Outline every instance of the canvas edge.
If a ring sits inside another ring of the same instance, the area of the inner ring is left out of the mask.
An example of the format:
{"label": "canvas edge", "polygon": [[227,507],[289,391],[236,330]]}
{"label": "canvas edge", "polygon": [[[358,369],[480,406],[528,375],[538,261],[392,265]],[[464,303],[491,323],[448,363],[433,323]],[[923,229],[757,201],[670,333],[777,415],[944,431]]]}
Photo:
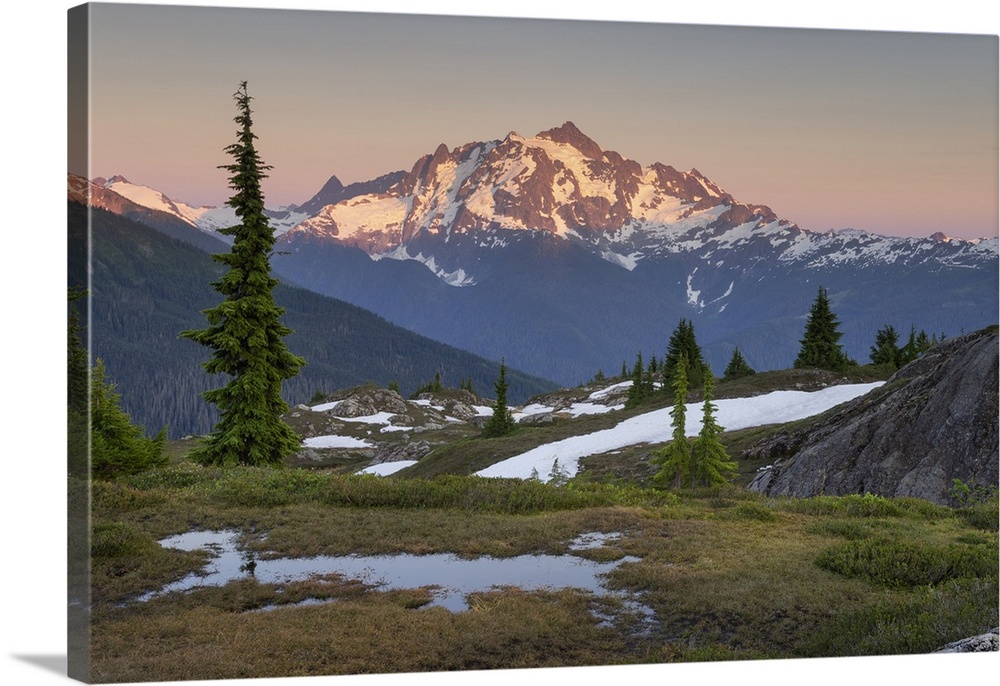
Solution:
{"label": "canvas edge", "polygon": [[[89,431],[67,432],[67,676],[86,683],[90,682],[90,557],[89,533],[90,528]],[[89,166],[89,88],[90,6],[85,4],[67,9],[67,172],[80,171],[86,174]],[[88,294],[79,300],[77,309],[84,334],[82,343],[87,353],[87,367],[89,371],[91,357],[87,324],[89,317],[89,276],[90,240],[89,229],[81,235],[67,230],[67,288],[85,289]]]}

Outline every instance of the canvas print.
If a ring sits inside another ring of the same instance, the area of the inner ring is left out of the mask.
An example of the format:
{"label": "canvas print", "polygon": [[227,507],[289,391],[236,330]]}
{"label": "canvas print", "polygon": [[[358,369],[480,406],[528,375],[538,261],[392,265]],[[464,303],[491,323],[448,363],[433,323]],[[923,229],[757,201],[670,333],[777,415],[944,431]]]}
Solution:
{"label": "canvas print", "polygon": [[68,292],[69,672],[77,680],[99,683],[431,672],[998,651],[998,397],[997,36],[92,3],[69,10]]}

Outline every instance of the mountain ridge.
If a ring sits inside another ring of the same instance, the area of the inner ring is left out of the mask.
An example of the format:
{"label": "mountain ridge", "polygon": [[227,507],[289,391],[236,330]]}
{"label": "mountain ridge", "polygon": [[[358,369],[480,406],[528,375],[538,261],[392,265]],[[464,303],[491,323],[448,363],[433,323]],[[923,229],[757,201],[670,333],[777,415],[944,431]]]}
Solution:
{"label": "mountain ridge", "polygon": [[[179,331],[204,326],[202,311],[220,298],[209,284],[219,278],[222,268],[197,247],[138,222],[98,208],[88,208],[72,200],[68,203],[70,239],[75,245],[91,245],[89,260],[71,261],[69,283],[87,287],[86,269],[90,271],[91,305],[87,313],[92,357],[104,359],[109,379],[116,383],[126,409],[136,421],[154,433],[166,423],[172,436],[208,432],[215,419],[214,408],[200,398],[200,393],[219,381],[204,371],[201,366],[211,351],[178,337]],[[468,379],[482,392],[490,390],[498,374],[500,364],[399,328],[356,305],[332,299],[284,282],[275,289],[275,300],[285,311],[283,319],[295,332],[287,339],[291,349],[308,360],[300,374],[285,382],[283,395],[290,404],[305,402],[314,392],[373,382],[386,386],[393,380],[408,394],[439,374],[451,386]],[[521,399],[556,386],[553,382],[525,375],[508,364],[507,375],[511,397]]]}

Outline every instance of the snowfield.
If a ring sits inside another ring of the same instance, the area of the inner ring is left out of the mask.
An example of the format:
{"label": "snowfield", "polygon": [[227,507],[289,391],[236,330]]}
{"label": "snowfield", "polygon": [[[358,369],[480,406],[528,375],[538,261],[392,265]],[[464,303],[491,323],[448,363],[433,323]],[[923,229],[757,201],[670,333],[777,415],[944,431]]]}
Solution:
{"label": "snowfield", "polygon": [[[504,460],[476,473],[485,477],[530,478],[533,472],[541,479],[547,481],[557,459],[561,471],[570,477],[577,473],[579,460],[584,457],[645,443],[662,443],[670,440],[672,432],[670,413],[672,408],[668,407],[628,419],[612,428],[581,436],[576,436],[540,446],[519,455]],[[795,391],[777,391],[754,397],[712,401],[718,408],[715,415],[717,421],[726,431],[793,421],[819,414],[835,406],[861,396],[880,386],[883,382],[865,384],[840,385],[813,392]],[[686,436],[696,436],[701,430],[703,404],[690,402],[686,407]]]}
{"label": "snowfield", "polygon": [[[550,480],[556,459],[561,473],[571,477],[577,473],[579,460],[584,457],[606,453],[641,444],[665,443],[672,438],[671,406],[628,418],[611,428],[542,445],[476,472],[477,476]],[[754,397],[714,400],[716,421],[727,431],[758,426],[783,423],[814,416],[835,406],[866,394],[885,382],[833,386],[817,391],[777,391]],[[577,417],[587,414],[605,413],[622,409],[623,405],[608,397],[620,398],[623,390],[632,384],[630,380],[600,389],[577,401],[555,406],[539,403],[511,409],[516,421],[552,413]],[[405,416],[382,411],[371,415],[356,417],[336,417],[341,421],[369,426],[383,434],[416,431],[415,427],[394,424]],[[354,449],[377,447],[372,441],[343,435],[324,435],[304,439],[304,446],[314,448]],[[693,437],[701,431],[703,403],[686,404],[686,436]],[[372,465],[358,472],[387,476],[413,464],[410,460]],[[333,411],[343,401],[334,401],[310,407],[315,412]],[[484,418],[493,414],[493,408],[486,406],[474,406],[477,415]],[[428,400],[409,401],[415,405],[443,410]],[[445,417],[448,421],[461,422],[453,417]]]}

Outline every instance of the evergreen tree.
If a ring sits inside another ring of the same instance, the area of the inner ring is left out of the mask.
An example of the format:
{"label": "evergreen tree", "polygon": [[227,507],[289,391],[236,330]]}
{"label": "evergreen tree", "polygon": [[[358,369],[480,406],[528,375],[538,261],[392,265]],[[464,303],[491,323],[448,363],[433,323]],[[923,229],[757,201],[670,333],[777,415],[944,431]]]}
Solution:
{"label": "evergreen tree", "polygon": [[271,276],[269,258],[276,240],[264,211],[264,200],[260,183],[269,167],[263,164],[255,148],[249,97],[245,80],[234,95],[238,110],[234,120],[239,126],[237,142],[224,149],[235,161],[223,167],[230,172],[230,187],[235,193],[226,203],[234,209],[240,224],[219,231],[233,237],[231,252],[212,256],[230,269],[212,286],[225,297],[222,303],[203,312],[210,324],[207,329],[183,331],[181,335],[214,350],[213,357],[202,366],[211,374],[227,374],[231,378],[225,386],[205,392],[204,397],[219,408],[220,418],[212,432],[190,456],[198,462],[217,465],[278,465],[301,445],[301,438],[280,418],[289,408],[280,395],[282,381],[296,375],[305,361],[289,351],[282,339],[293,332],[279,321],[284,309],[276,306],[272,292],[279,281]]}
{"label": "evergreen tree", "polygon": [[569,480],[569,475],[566,469],[560,466],[558,458],[553,460],[553,464],[548,476],[548,483],[555,486],[564,486]]}
{"label": "evergreen tree", "polygon": [[647,392],[650,386],[643,363],[642,354],[639,352],[630,377],[632,382],[627,395],[625,405],[626,410],[638,406],[644,402],[648,396]]}
{"label": "evergreen tree", "polygon": [[410,397],[410,399],[415,399],[424,393],[439,393],[443,391],[444,387],[441,381],[440,372],[437,371],[433,380],[426,383],[417,388]]}
{"label": "evergreen tree", "polygon": [[714,386],[714,377],[709,373],[705,379],[703,405],[703,414],[702,427],[691,451],[691,477],[692,485],[714,486],[729,482],[738,475],[738,466],[729,456],[719,437],[724,430],[715,419],[716,406],[712,403]]}
{"label": "evergreen tree", "polygon": [[929,349],[933,344],[931,338],[929,338],[924,330],[921,330],[917,336],[916,343],[916,349],[919,355],[921,355]]}
{"label": "evergreen tree", "polygon": [[[682,356],[686,361],[686,376],[690,387],[697,388],[702,385],[706,372],[706,364],[700,347],[697,342],[693,322],[686,319],[681,319],[668,341],[668,349],[662,365],[664,382],[674,378],[677,365]],[[664,387],[668,387],[665,382]]]}
{"label": "evergreen tree", "polygon": [[932,341],[928,337],[925,331],[921,330],[918,335],[915,329],[915,326],[911,324],[911,330],[906,344],[900,349],[899,362],[898,366],[900,367],[917,359],[932,346]]}
{"label": "evergreen tree", "polygon": [[883,365],[892,369],[897,369],[901,366],[902,352],[898,345],[898,334],[894,327],[889,324],[877,331],[874,343],[870,348],[870,362],[875,365]]}
{"label": "evergreen tree", "polygon": [[811,307],[805,329],[804,337],[800,341],[800,351],[794,363],[794,368],[816,368],[834,371],[843,371],[853,363],[846,355],[839,344],[842,334],[838,329],[839,323],[830,306],[826,288],[820,287],[817,297]]}
{"label": "evergreen tree", "polygon": [[496,397],[493,413],[484,426],[483,435],[487,437],[495,437],[507,435],[515,429],[515,422],[507,404],[507,393],[506,370],[504,361],[502,359],[497,381],[494,386]]}
{"label": "evergreen tree", "polygon": [[155,438],[149,439],[140,426],[133,424],[129,416],[120,408],[120,396],[115,390],[114,385],[105,379],[105,369],[102,361],[98,358],[92,373],[90,410],[91,418],[91,469],[94,476],[100,478],[112,478],[117,476],[138,473],[154,467],[166,466],[168,459],[163,452],[167,429],[163,428]]}
{"label": "evergreen tree", "polygon": [[724,380],[730,380],[751,375],[756,373],[754,369],[749,365],[742,355],[738,347],[736,347],[730,360],[724,372]]}
{"label": "evergreen tree", "polygon": [[691,448],[686,435],[686,401],[688,389],[687,376],[687,364],[682,354],[674,368],[672,384],[674,392],[674,405],[670,413],[673,429],[671,442],[654,454],[654,463],[661,465],[661,469],[654,477],[654,481],[675,488],[680,488],[688,483],[691,475]]}

